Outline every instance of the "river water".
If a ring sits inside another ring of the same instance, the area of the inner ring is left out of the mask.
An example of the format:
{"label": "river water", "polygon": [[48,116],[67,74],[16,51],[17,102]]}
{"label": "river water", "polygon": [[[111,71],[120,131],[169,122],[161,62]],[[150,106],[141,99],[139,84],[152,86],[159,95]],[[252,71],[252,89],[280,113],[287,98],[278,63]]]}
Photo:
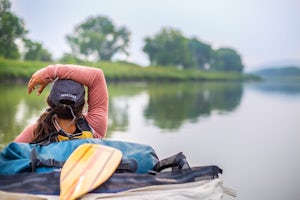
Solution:
{"label": "river water", "polygon": [[[290,82],[228,83],[214,83],[198,82],[196,83],[161,83],[157,84],[135,83],[108,83],[110,99],[109,124],[107,139],[136,142],[150,145],[154,148],[161,159],[180,152],[185,154],[191,166],[216,165],[223,169],[222,177],[225,186],[229,187],[237,191],[237,200],[299,200],[300,192],[299,188],[300,182],[299,176],[300,162],[297,155],[300,151],[300,83]],[[26,94],[26,86],[15,85],[15,86],[0,85],[1,94],[0,105],[1,116],[0,123],[0,143],[2,147],[11,141],[27,124],[35,121],[45,108],[45,100],[48,90],[40,97]]]}

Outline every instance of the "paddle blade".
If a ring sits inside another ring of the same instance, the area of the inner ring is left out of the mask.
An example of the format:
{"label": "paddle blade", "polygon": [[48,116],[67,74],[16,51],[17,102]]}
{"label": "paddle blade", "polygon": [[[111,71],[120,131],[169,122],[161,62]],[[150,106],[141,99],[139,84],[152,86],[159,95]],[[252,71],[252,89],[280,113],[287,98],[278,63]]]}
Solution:
{"label": "paddle blade", "polygon": [[122,158],[122,153],[117,149],[110,147],[102,145],[96,144],[83,144],[78,147],[70,156],[65,163],[62,169],[60,179],[60,200],[70,200],[78,198],[83,195],[89,192],[99,186],[107,180],[115,171],[119,165]]}

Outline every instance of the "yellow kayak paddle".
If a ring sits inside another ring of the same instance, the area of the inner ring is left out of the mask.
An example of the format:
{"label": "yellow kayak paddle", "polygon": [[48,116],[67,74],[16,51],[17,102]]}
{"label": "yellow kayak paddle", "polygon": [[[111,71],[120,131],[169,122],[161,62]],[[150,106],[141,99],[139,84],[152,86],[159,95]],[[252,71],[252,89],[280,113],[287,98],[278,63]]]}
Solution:
{"label": "yellow kayak paddle", "polygon": [[71,200],[76,199],[89,192],[96,188],[106,181],[115,171],[119,165],[121,161],[122,157],[122,152],[119,150],[108,146],[97,144],[83,144],[76,148],[67,160],[64,165],[61,172],[60,179],[60,200]]}

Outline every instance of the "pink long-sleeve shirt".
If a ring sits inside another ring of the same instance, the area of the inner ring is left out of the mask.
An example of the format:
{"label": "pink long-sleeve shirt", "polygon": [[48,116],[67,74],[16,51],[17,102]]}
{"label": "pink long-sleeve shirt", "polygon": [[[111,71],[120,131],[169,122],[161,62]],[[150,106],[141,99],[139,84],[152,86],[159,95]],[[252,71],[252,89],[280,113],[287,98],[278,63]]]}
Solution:
{"label": "pink long-sleeve shirt", "polygon": [[[88,109],[87,113],[83,113],[85,118],[89,124],[94,130],[94,137],[99,138],[105,137],[107,128],[108,116],[108,94],[106,82],[104,75],[102,70],[100,69],[90,67],[75,65],[67,65],[57,64],[55,65],[50,65],[37,71],[39,75],[45,83],[49,83],[57,78],[62,79],[71,79],[80,83],[88,87],[88,97],[87,101],[88,105]],[[37,125],[37,122],[28,126],[15,138],[14,142],[20,142],[27,143],[32,142],[34,137],[33,133]]]}

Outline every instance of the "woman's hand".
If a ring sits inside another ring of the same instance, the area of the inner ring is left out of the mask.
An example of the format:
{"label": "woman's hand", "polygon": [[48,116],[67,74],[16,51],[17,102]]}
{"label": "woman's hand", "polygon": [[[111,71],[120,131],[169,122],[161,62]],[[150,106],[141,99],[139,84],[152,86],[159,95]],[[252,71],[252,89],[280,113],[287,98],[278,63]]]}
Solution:
{"label": "woman's hand", "polygon": [[40,95],[44,89],[48,84],[49,82],[53,81],[52,79],[47,81],[44,81],[39,74],[39,71],[38,71],[34,73],[28,83],[28,92],[29,94],[34,90],[37,85],[40,85],[37,91],[37,95]]}

